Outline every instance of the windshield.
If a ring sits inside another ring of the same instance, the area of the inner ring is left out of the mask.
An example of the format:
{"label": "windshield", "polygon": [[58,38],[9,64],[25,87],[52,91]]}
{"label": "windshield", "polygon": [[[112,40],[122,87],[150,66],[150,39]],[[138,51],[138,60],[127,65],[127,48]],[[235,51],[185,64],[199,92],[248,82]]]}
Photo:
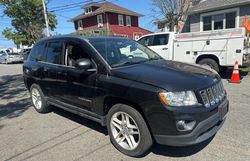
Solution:
{"label": "windshield", "polygon": [[141,63],[148,61],[161,59],[162,58],[146,47],[134,41],[128,39],[112,38],[106,38],[108,39],[102,38],[98,38],[100,39],[90,39],[90,42],[101,55],[107,62],[111,67],[117,67],[124,66]]}

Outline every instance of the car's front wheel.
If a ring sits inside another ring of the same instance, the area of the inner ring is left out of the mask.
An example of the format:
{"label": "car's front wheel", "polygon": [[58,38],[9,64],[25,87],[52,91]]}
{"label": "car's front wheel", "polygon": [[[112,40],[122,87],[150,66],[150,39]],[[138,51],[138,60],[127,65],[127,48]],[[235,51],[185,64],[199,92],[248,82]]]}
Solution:
{"label": "car's front wheel", "polygon": [[40,113],[46,113],[50,112],[51,109],[46,100],[42,91],[38,85],[37,84],[33,84],[30,89],[30,92],[33,105],[36,111]]}
{"label": "car's front wheel", "polygon": [[144,119],[140,113],[135,109],[129,106],[122,104],[117,104],[112,107],[108,113],[107,122],[108,131],[110,136],[111,141],[116,148],[121,152],[129,156],[133,156],[134,157],[142,155],[151,147],[153,142],[152,139],[150,132]]}

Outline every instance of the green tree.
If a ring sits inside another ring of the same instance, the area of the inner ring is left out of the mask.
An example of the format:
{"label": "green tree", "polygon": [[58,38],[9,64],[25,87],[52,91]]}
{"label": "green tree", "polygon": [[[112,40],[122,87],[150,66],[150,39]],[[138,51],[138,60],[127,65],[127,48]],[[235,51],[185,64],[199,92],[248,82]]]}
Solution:
{"label": "green tree", "polygon": [[[12,28],[6,28],[2,33],[5,37],[9,39],[14,41],[15,44],[19,44],[21,43],[24,45],[30,45],[42,38],[45,37],[44,30],[46,27],[43,12],[42,0],[0,0],[0,5],[2,5],[4,9],[3,13],[9,17],[11,18],[11,20]],[[48,14],[50,30],[51,28],[52,32],[55,28],[57,24],[56,16],[54,14],[50,13]]]}

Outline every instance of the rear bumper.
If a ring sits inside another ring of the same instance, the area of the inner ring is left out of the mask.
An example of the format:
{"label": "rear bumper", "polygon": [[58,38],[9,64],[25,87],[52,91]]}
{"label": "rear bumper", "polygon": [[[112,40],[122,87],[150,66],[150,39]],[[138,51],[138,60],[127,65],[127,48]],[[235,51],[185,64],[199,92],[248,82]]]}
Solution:
{"label": "rear bumper", "polygon": [[248,66],[249,68],[250,64],[250,54],[246,55],[244,55],[243,58],[243,62],[242,66]]}
{"label": "rear bumper", "polygon": [[242,63],[244,64],[241,66],[244,66],[249,67],[250,65],[250,60],[247,61]]}
{"label": "rear bumper", "polygon": [[[167,135],[154,135],[155,139],[158,144],[174,146],[187,146],[197,144],[202,142],[210,138],[215,135],[220,128],[221,128],[224,123],[226,119],[226,116],[222,118],[221,117],[219,112],[217,112],[217,113],[199,123],[191,133],[184,135],[171,136]],[[227,112],[228,111],[229,105],[228,101],[220,108],[227,108]]]}

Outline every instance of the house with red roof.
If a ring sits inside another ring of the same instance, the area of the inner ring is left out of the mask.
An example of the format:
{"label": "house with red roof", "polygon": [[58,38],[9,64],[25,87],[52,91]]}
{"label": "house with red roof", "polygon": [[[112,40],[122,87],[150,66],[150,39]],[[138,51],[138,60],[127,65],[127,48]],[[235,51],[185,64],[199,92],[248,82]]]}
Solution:
{"label": "house with red roof", "polygon": [[85,9],[84,10],[84,13],[73,18],[72,20],[73,20],[76,32],[83,33],[90,33],[102,35],[104,32],[110,35],[120,36],[127,37],[131,39],[137,39],[143,35],[151,33],[151,32],[147,30],[140,27],[139,26],[139,18],[143,16],[143,15],[127,9],[117,5],[110,2],[106,2],[100,3],[94,2],[92,3],[87,4],[81,8]]}

